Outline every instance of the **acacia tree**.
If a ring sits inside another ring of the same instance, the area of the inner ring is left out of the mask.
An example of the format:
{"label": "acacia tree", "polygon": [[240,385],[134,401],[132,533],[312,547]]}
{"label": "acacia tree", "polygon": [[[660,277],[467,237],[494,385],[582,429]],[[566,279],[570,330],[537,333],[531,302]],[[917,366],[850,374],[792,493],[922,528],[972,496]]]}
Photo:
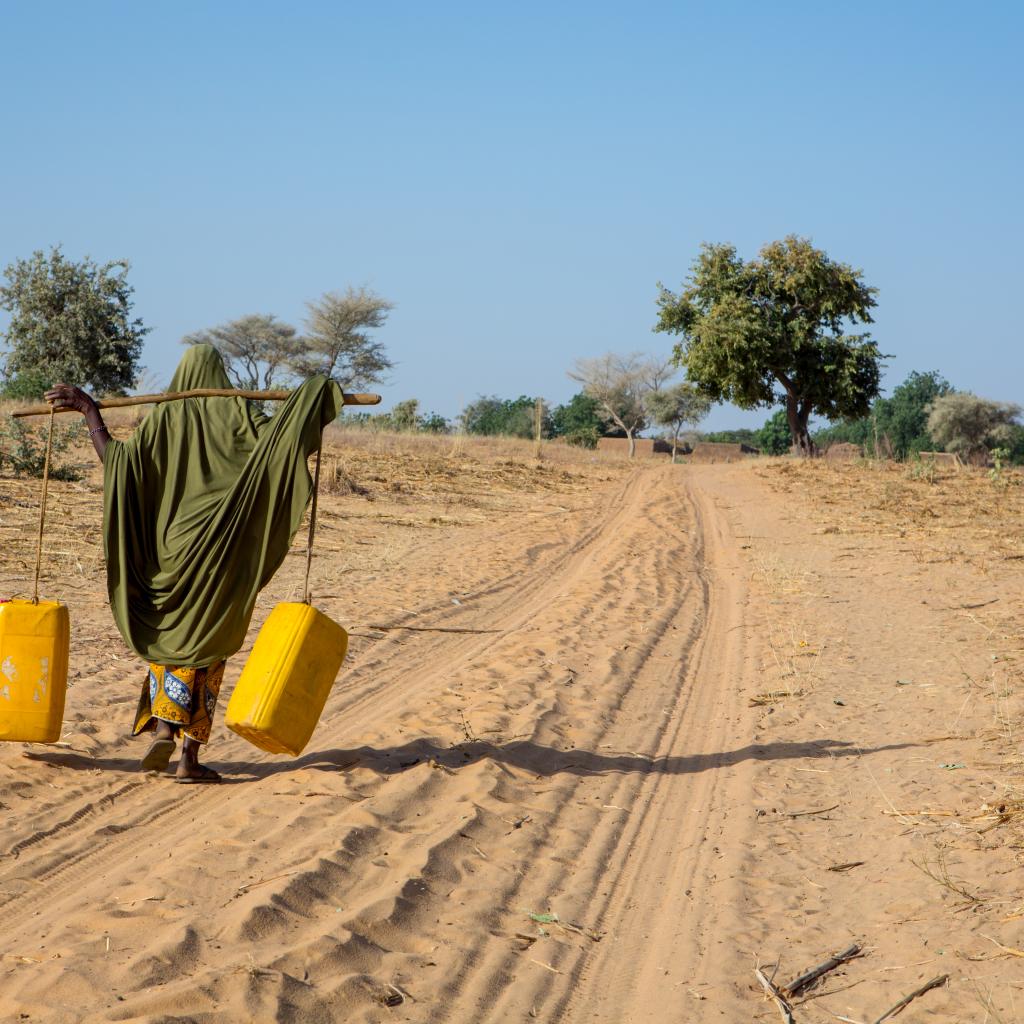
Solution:
{"label": "acacia tree", "polygon": [[224,360],[226,370],[240,389],[270,389],[275,381],[300,352],[296,329],[291,325],[278,321],[273,314],[251,314],[213,328],[192,333],[182,339],[183,345],[210,344],[219,351]]}
{"label": "acacia tree", "polygon": [[697,426],[708,414],[711,407],[711,401],[690,383],[684,381],[662,390],[653,391],[647,395],[645,404],[651,418],[656,424],[666,427],[671,431],[672,443],[672,463],[676,462],[679,435],[685,425]]}
{"label": "acacia tree", "polygon": [[354,289],[350,286],[344,293],[328,292],[319,301],[307,303],[306,333],[301,340],[300,352],[288,361],[292,372],[302,377],[321,374],[334,378],[344,389],[355,389],[381,382],[393,364],[387,356],[383,344],[369,336],[368,331],[381,328],[395,305],[367,288]]}
{"label": "acacia tree", "polygon": [[868,334],[845,334],[846,324],[871,323],[876,291],[862,282],[861,271],[833,261],[807,239],[790,236],[764,246],[756,259],[744,262],[730,244],[705,244],[693,266],[689,284],[677,295],[660,285],[659,316],[655,329],[681,336],[673,351],[676,360],[699,390],[714,401],[728,400],[744,409],[784,404],[794,447],[805,456],[815,449],[807,427],[812,413],[834,420],[864,417],[879,392],[882,355]]}
{"label": "acacia tree", "polygon": [[937,397],[930,406],[927,424],[929,435],[948,451],[958,453],[968,462],[987,456],[990,449],[1010,442],[1022,407],[1011,403],[1002,403],[985,399],[970,393],[953,393]]}
{"label": "acacia tree", "polygon": [[624,432],[629,441],[629,457],[635,456],[635,435],[649,423],[645,400],[652,392],[658,391],[675,372],[669,361],[646,357],[639,353],[633,353],[625,356],[609,353],[601,357],[578,359],[568,376],[582,385],[584,392],[593,398],[602,412]]}
{"label": "acacia tree", "polygon": [[3,368],[4,390],[22,397],[39,396],[46,387],[62,379],[105,394],[125,393],[136,381],[144,336],[148,333],[140,318],[132,318],[133,288],[126,282],[130,264],[123,259],[99,265],[88,257],[79,262],[66,259],[58,245],[47,254],[37,250],[30,258],[17,260],[5,269],[6,284],[0,285],[0,307],[12,314],[3,338],[8,351]]}

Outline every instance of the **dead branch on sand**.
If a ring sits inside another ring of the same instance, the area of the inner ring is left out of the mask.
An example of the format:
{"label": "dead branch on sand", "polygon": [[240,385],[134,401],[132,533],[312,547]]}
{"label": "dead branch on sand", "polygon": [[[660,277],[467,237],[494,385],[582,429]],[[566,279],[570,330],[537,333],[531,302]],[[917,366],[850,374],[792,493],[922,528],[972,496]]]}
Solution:
{"label": "dead branch on sand", "polygon": [[790,998],[795,996],[825,975],[843,964],[857,957],[863,955],[859,944],[853,944],[846,949],[832,956],[799,976],[787,985],[782,987],[782,991]]}
{"label": "dead branch on sand", "polygon": [[776,1004],[784,1024],[795,1024],[792,1009],[787,1001],[775,985],[766,976],[759,967],[755,967],[754,972],[759,983],[766,993]]}
{"label": "dead branch on sand", "polygon": [[944,985],[949,979],[949,975],[945,974],[931,980],[916,990],[904,997],[875,1021],[874,1024],[883,1024],[900,1013],[915,999],[933,989]]}

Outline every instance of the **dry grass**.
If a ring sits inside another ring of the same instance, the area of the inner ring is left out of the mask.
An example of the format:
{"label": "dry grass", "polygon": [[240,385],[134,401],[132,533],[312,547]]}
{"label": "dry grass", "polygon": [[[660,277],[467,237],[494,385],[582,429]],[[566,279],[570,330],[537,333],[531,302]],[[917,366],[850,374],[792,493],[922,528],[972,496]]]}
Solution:
{"label": "dry grass", "polygon": [[766,461],[756,470],[774,489],[794,496],[814,509],[822,532],[845,534],[876,534],[907,539],[907,546],[922,563],[962,560],[985,570],[992,565],[1024,559],[1024,534],[1019,527],[1024,510],[1024,474],[1019,470],[1005,471],[1001,482],[992,481],[985,470],[965,468],[959,470],[927,464],[864,461],[848,463],[775,459]]}
{"label": "dry grass", "polygon": [[324,452],[324,485],[326,493],[356,494],[370,501],[389,498],[398,501],[439,503],[452,508],[486,510],[506,507],[508,497],[540,492],[572,492],[593,480],[608,481],[624,464],[561,444],[546,443],[541,460],[536,459],[534,442],[520,439],[368,432],[332,426],[326,434]]}
{"label": "dry grass", "polygon": [[[811,520],[813,532],[855,537],[874,536],[911,556],[926,580],[931,566],[971,567],[1002,596],[973,600],[953,591],[932,595],[958,613],[970,637],[983,641],[992,652],[992,669],[987,679],[968,679],[976,687],[996,697],[995,725],[1008,744],[1013,738],[1012,720],[1001,702],[1018,689],[1020,660],[1024,652],[1024,593],[1014,585],[1015,598],[1004,591],[1018,579],[1024,560],[1024,472],[1007,470],[1001,480],[992,480],[986,470],[870,461],[843,463],[774,459],[765,461],[755,469],[771,488],[789,496]],[[778,569],[762,572],[776,587],[796,594],[808,588],[808,580]]]}
{"label": "dry grass", "polygon": [[985,902],[985,897],[976,894],[967,889],[965,883],[957,880],[952,876],[946,860],[946,851],[940,848],[937,852],[934,864],[925,859],[920,862],[912,859],[911,863],[926,876],[957,899],[957,908],[971,906]]}

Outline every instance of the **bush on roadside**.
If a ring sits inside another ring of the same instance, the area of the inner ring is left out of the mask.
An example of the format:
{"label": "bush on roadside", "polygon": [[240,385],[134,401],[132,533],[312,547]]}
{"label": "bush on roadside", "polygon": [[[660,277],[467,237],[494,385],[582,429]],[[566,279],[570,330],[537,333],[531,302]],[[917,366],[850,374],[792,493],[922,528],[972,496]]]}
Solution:
{"label": "bush on roadside", "polygon": [[1021,408],[1017,404],[988,400],[967,392],[939,396],[930,404],[927,423],[929,434],[948,451],[957,453],[967,461],[984,461],[993,447],[1005,448],[1009,458]]}
{"label": "bush on roadside", "polygon": [[567,444],[584,449],[596,449],[600,435],[598,429],[591,427],[584,427],[572,430],[564,434],[563,438]]}
{"label": "bush on roadside", "polygon": [[[6,419],[0,422],[0,471],[7,465],[16,477],[43,478],[48,427],[31,427],[17,420]],[[68,427],[54,426],[49,476],[54,480],[75,481],[82,478],[82,474],[75,464],[58,462],[58,456],[80,441],[83,435],[83,427],[81,422]]]}
{"label": "bush on roadside", "polygon": [[436,434],[448,434],[451,430],[451,425],[447,419],[439,413],[433,412],[421,417],[419,421],[419,430],[422,432]]}

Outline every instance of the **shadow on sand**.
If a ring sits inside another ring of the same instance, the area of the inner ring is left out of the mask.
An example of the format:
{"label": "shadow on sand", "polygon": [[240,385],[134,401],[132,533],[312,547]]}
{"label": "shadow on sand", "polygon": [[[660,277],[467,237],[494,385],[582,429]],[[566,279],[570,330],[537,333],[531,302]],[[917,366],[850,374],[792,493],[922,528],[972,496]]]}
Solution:
{"label": "shadow on sand", "polygon": [[[805,742],[755,744],[721,752],[656,758],[636,752],[599,753],[582,749],[561,750],[531,741],[513,741],[506,744],[493,744],[478,740],[445,747],[427,738],[388,748],[360,747],[309,752],[293,760],[219,762],[213,757],[210,762],[226,774],[225,783],[254,781],[300,770],[344,771],[359,766],[387,776],[397,774],[430,760],[452,770],[487,760],[525,770],[539,777],[563,774],[588,775],[628,773],[685,775],[732,767],[746,761],[776,761],[845,758],[913,748],[918,744],[900,743],[867,748],[841,740],[823,739]],[[41,748],[26,754],[29,759],[62,768],[138,773],[138,759],[93,757],[87,755]]]}

